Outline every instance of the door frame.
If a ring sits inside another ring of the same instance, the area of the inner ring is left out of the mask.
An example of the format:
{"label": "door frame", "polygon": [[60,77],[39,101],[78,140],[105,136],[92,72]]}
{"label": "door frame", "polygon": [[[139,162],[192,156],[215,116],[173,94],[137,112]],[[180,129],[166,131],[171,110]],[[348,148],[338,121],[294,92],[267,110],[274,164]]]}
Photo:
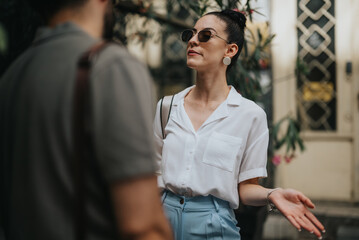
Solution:
{"label": "door frame", "polygon": [[353,72],[351,78],[353,82],[353,100],[352,98],[353,106],[353,110],[354,132],[353,130],[354,138],[353,142],[354,146],[353,177],[353,186],[354,188],[353,193],[353,197],[355,202],[359,202],[359,43],[359,33],[357,25],[359,21],[359,15],[357,14],[359,11],[359,1],[352,0],[348,8],[350,8],[352,17],[351,18],[352,27],[351,28],[353,36],[352,37],[352,43],[353,55],[352,60]]}

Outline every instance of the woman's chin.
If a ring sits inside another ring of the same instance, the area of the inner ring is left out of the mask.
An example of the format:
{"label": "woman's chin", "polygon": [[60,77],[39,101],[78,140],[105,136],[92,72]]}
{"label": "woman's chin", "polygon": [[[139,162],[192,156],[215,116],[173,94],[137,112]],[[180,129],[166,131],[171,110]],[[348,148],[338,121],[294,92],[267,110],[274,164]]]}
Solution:
{"label": "woman's chin", "polygon": [[194,66],[187,64],[187,67],[191,69],[196,70],[195,66]]}
{"label": "woman's chin", "polygon": [[199,64],[193,61],[189,60],[187,60],[187,66],[192,69],[195,70],[196,70],[200,67]]}

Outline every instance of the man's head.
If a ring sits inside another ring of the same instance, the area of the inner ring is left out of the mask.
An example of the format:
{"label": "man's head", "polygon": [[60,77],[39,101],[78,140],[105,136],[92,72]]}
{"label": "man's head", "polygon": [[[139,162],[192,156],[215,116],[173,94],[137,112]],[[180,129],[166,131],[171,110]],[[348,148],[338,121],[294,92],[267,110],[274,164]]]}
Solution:
{"label": "man's head", "polygon": [[47,21],[59,11],[66,8],[71,8],[80,7],[85,4],[88,0],[26,0],[30,3],[28,4],[43,17],[45,21]]}
{"label": "man's head", "polygon": [[115,20],[113,9],[113,0],[112,2],[110,1],[108,5],[107,9],[104,16],[104,20],[102,37],[107,40],[111,40],[113,36],[113,32],[115,24],[116,23]]}
{"label": "man's head", "polygon": [[85,28],[90,34],[94,32],[94,28],[96,32],[101,32],[103,38],[108,39],[112,38],[112,31],[114,26],[113,7],[113,0],[27,0],[34,10],[38,12],[43,18],[48,25],[54,26],[65,21],[72,21]]}

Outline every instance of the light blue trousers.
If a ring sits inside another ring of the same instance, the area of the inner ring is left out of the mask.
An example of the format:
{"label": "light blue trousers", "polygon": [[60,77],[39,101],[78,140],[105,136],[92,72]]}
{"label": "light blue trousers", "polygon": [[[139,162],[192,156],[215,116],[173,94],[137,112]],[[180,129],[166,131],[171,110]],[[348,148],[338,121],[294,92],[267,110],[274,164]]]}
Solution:
{"label": "light blue trousers", "polygon": [[162,197],[163,206],[167,217],[172,227],[175,236],[175,240],[240,240],[239,228],[236,226],[237,222],[235,218],[234,211],[230,207],[228,202],[212,196],[201,196],[188,198],[176,195],[170,191],[165,190]]}

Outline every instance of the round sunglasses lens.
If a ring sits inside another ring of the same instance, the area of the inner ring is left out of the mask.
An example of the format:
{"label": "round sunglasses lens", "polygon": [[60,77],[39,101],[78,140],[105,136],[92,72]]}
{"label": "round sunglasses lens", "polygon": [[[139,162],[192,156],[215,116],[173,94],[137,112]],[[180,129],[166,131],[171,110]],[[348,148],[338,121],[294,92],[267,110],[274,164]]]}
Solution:
{"label": "round sunglasses lens", "polygon": [[185,30],[184,32],[183,30],[181,37],[182,41],[187,42],[192,38],[193,34],[194,33],[190,30]]}
{"label": "round sunglasses lens", "polygon": [[212,34],[211,33],[210,31],[200,31],[198,34],[198,40],[201,42],[206,42],[210,39]]}

